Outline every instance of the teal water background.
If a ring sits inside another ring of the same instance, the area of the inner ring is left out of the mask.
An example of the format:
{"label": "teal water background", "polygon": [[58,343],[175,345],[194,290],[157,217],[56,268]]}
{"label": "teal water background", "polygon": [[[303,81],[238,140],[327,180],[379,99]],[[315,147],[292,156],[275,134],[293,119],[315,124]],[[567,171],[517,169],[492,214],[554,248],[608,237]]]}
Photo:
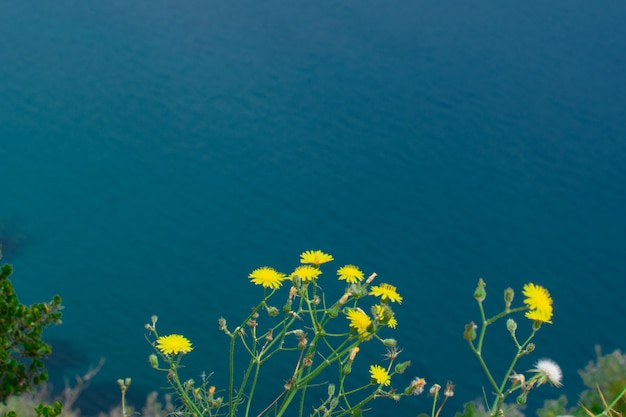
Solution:
{"label": "teal water background", "polygon": [[[50,362],[51,379],[58,387],[105,356],[107,362],[83,396],[82,409],[93,414],[118,402],[116,378],[132,377],[131,399],[137,403],[147,392],[167,385],[163,375],[149,369],[143,325],[156,313],[162,333],[184,333],[197,347],[185,360],[190,371],[213,373],[218,386],[226,373],[227,340],[216,328],[220,315],[235,323],[243,318],[262,293],[246,279],[251,270],[267,264],[289,273],[305,249],[323,249],[337,260],[326,269],[324,290],[341,292],[333,277],[337,267],[351,262],[397,286],[405,301],[397,310],[400,357],[414,364],[393,384],[403,388],[416,375],[441,384],[451,379],[458,387],[452,406],[480,397],[486,381],[462,337],[464,323],[480,319],[472,294],[479,276],[486,280],[491,312],[499,309],[502,290],[511,285],[521,299],[522,284],[533,281],[548,288],[555,299],[555,322],[539,331],[536,353],[521,362],[518,372],[531,368],[534,360],[549,356],[563,367],[565,388],[543,388],[533,393],[533,405],[566,392],[573,404],[582,384],[576,372],[593,358],[596,343],[606,352],[625,348],[626,280],[626,3],[617,1],[485,2],[471,4],[453,1],[199,1],[3,1],[0,5],[0,239],[4,239],[4,260],[15,265],[14,282],[24,302],[42,301],[59,292],[65,301],[64,324],[47,332],[55,352]],[[378,400],[372,415],[415,415],[429,408],[428,397],[400,401]],[[512,348],[505,334],[487,340],[492,367],[504,371]],[[292,369],[276,362],[260,396],[270,398],[278,392]],[[382,349],[373,345],[361,357],[354,377],[366,378],[367,365],[381,360]]]}

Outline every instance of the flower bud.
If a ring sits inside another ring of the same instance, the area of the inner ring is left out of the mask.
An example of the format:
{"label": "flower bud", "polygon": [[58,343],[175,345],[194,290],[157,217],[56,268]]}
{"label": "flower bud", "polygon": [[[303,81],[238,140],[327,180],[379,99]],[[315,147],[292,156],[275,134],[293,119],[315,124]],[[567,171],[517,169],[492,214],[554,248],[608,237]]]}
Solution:
{"label": "flower bud", "polygon": [[514,297],[514,290],[510,287],[506,289],[504,293],[505,309],[508,312],[510,309],[510,307]]}
{"label": "flower bud", "polygon": [[124,383],[124,384],[126,387],[130,386],[131,382],[131,378],[125,378]]}
{"label": "flower bud", "polygon": [[343,373],[346,374],[346,375],[351,373],[351,366],[352,362],[350,361],[349,361],[344,365],[343,369]]}
{"label": "flower bud", "polygon": [[267,312],[270,317],[276,317],[279,313],[279,309],[273,306],[268,306],[267,308]]}
{"label": "flower bud", "polygon": [[333,384],[329,384],[328,387],[328,396],[331,397],[334,395],[335,391],[335,385]]}
{"label": "flower bud", "polygon": [[465,330],[463,334],[463,336],[468,342],[472,342],[476,337],[476,332],[477,326],[473,321],[465,325]]}
{"label": "flower bud", "polygon": [[515,337],[515,333],[517,328],[517,324],[514,319],[508,318],[506,324],[507,330],[510,332],[513,337]]}
{"label": "flower bud", "polygon": [[403,374],[407,367],[410,366],[411,362],[412,361],[407,361],[400,363],[395,366],[395,372],[399,374]]}
{"label": "flower bud", "polygon": [[386,338],[388,339],[383,339],[382,343],[383,341],[384,346],[389,347],[394,347],[397,345],[397,341],[395,339],[391,338]]}
{"label": "flower bud", "polygon": [[527,399],[527,394],[526,392],[522,392],[516,399],[517,404],[525,404]]}
{"label": "flower bud", "polygon": [[336,318],[338,316],[339,312],[339,304],[336,304],[332,306],[327,310],[328,315],[332,318]]}
{"label": "flower bud", "polygon": [[158,368],[159,364],[157,355],[156,354],[153,354],[149,355],[149,362],[152,368]]}
{"label": "flower bud", "polygon": [[533,343],[529,343],[526,347],[522,353],[523,354],[527,354],[533,352],[535,348],[535,344]]}
{"label": "flower bud", "polygon": [[474,298],[480,303],[482,303],[486,297],[486,291],[485,289],[486,285],[483,279],[479,278],[478,284],[476,289],[474,293]]}
{"label": "flower bud", "polygon": [[221,317],[220,317],[218,321],[219,325],[219,329],[223,331],[227,331],[227,324],[225,318]]}
{"label": "flower bud", "polygon": [[441,388],[441,385],[437,384],[433,384],[429,390],[429,395],[432,396],[437,396]]}

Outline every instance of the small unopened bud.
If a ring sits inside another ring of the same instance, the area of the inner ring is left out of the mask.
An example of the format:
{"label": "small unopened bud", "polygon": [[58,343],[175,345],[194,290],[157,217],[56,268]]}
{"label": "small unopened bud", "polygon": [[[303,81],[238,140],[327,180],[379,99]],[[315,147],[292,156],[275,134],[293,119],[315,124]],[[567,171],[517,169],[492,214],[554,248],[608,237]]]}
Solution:
{"label": "small unopened bud", "polygon": [[225,318],[221,317],[218,320],[219,325],[219,329],[223,331],[227,331],[227,323]]}
{"label": "small unopened bud", "polygon": [[465,325],[465,330],[463,334],[463,336],[468,342],[472,342],[476,337],[476,332],[477,326],[473,321]]}
{"label": "small unopened bud", "polygon": [[454,395],[454,386],[451,382],[447,382],[444,392],[444,396],[449,397],[455,396]]}
{"label": "small unopened bud", "polygon": [[118,379],[117,382],[120,387],[124,387],[124,380],[122,379]]}
{"label": "small unopened bud", "polygon": [[506,289],[504,293],[505,309],[508,312],[510,309],[510,307],[514,297],[514,290],[510,287]]}
{"label": "small unopened bud", "polygon": [[368,285],[376,278],[377,274],[377,273],[374,272],[369,276],[365,282],[366,285]]}
{"label": "small unopened bud", "polygon": [[350,362],[354,361],[355,358],[360,349],[358,348],[360,347],[355,347],[350,350],[349,361]]}
{"label": "small unopened bud", "polygon": [[506,324],[507,330],[508,330],[514,338],[515,334],[517,328],[517,324],[514,319],[508,318]]}
{"label": "small unopened bud", "polygon": [[527,392],[522,392],[516,399],[517,404],[525,404],[527,399]]}
{"label": "small unopened bud", "polygon": [[329,317],[334,318],[338,317],[340,305],[339,304],[335,304],[329,308],[327,312],[329,316]]}
{"label": "small unopened bud", "polygon": [[130,386],[132,380],[130,379],[132,378],[125,378],[124,383],[124,384],[126,387]]}
{"label": "small unopened bud", "polygon": [[391,338],[386,338],[388,339],[383,339],[382,343],[383,341],[384,346],[389,347],[394,347],[397,345],[397,341],[395,339]]}
{"label": "small unopened bud", "polygon": [[265,338],[266,341],[272,341],[273,337],[273,329],[270,328],[267,333],[266,337]]}
{"label": "small unopened bud", "polygon": [[151,318],[152,325],[153,327],[155,326],[157,321],[158,321],[158,316],[154,315],[152,315]]}
{"label": "small unopened bud", "polygon": [[482,303],[486,297],[486,291],[485,289],[486,285],[483,279],[479,278],[478,284],[476,289],[474,293],[474,298],[480,303]]}
{"label": "small unopened bud", "polygon": [[279,313],[279,309],[273,306],[268,306],[267,308],[267,312],[270,317],[276,317]]}
{"label": "small unopened bud", "polygon": [[533,343],[529,343],[526,347],[522,353],[525,354],[531,353],[535,348],[535,344]]}
{"label": "small unopened bud", "polygon": [[340,299],[339,300],[337,304],[340,306],[344,304],[348,300],[351,295],[350,293],[344,293]]}
{"label": "small unopened bud", "polygon": [[328,387],[328,396],[331,397],[334,395],[335,391],[335,385],[333,384],[329,384]]}
{"label": "small unopened bud", "polygon": [[154,327],[150,324],[146,323],[144,326],[145,329],[149,331],[154,331]]}
{"label": "small unopened bud", "polygon": [[403,374],[408,366],[410,366],[411,362],[412,361],[407,361],[400,363],[395,366],[395,372],[399,374]]}
{"label": "small unopened bud", "polygon": [[291,300],[292,300],[295,295],[297,294],[297,290],[296,288],[292,286],[290,289],[288,299]]}
{"label": "small unopened bud", "polygon": [[156,354],[153,354],[149,355],[149,362],[152,368],[158,368],[159,364],[157,355]]}
{"label": "small unopened bud", "polygon": [[343,369],[343,373],[346,374],[346,375],[351,373],[351,366],[352,362],[350,361],[349,361],[344,365]]}

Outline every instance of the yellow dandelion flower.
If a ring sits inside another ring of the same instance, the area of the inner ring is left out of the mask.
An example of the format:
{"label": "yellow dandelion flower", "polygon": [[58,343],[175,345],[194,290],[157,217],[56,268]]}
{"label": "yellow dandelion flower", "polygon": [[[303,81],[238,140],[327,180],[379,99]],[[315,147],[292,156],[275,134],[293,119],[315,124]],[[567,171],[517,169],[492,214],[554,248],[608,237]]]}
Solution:
{"label": "yellow dandelion flower", "polygon": [[313,264],[316,268],[320,265],[334,260],[333,256],[323,252],[319,250],[311,250],[303,252],[300,256],[301,258],[300,262],[303,264]]}
{"label": "yellow dandelion flower", "polygon": [[338,269],[337,273],[339,277],[339,280],[344,280],[350,283],[356,283],[363,280],[364,276],[363,272],[356,266],[352,265],[346,265]]}
{"label": "yellow dandelion flower", "polygon": [[282,282],[286,278],[285,274],[279,273],[274,269],[270,267],[262,267],[255,270],[249,274],[249,277],[254,284],[262,286],[266,288],[276,289],[281,286]]}
{"label": "yellow dandelion flower", "polygon": [[378,286],[373,286],[369,294],[376,296],[380,296],[382,301],[385,302],[388,300],[392,302],[396,302],[401,303],[403,298],[399,294],[396,289],[396,287],[389,284],[384,283]]}
{"label": "yellow dandelion flower", "polygon": [[308,283],[316,279],[321,274],[321,270],[315,267],[308,265],[303,265],[297,267],[291,275],[291,277],[297,276],[301,279],[303,283]]}
{"label": "yellow dandelion flower", "polygon": [[530,310],[525,313],[525,317],[526,317],[531,320],[541,322],[552,324],[551,318],[552,316],[552,310],[551,308],[548,310],[543,310],[545,311],[537,310]]}
{"label": "yellow dandelion flower", "polygon": [[523,302],[528,306],[529,310],[525,315],[529,319],[542,322],[551,323],[551,319],[553,312],[553,306],[552,308],[553,301],[548,291],[544,287],[530,283],[523,286],[523,294],[527,297]]}
{"label": "yellow dandelion flower", "polygon": [[371,365],[369,369],[370,374],[373,381],[377,384],[381,384],[385,386],[389,386],[391,382],[391,378],[386,369],[379,365]]}
{"label": "yellow dandelion flower", "polygon": [[190,352],[193,348],[190,341],[182,335],[172,334],[173,335],[163,336],[159,337],[156,342],[156,346],[162,353],[167,354],[176,354],[180,353],[184,354]]}
{"label": "yellow dandelion flower", "polygon": [[347,311],[347,317],[350,322],[349,326],[357,332],[360,337],[368,336],[368,328],[372,325],[372,321],[368,315],[360,309],[353,309]]}
{"label": "yellow dandelion flower", "polygon": [[372,312],[376,318],[377,321],[381,323],[386,325],[391,328],[397,328],[397,321],[394,316],[393,312],[389,306],[385,304],[386,305],[376,305],[372,308]]}

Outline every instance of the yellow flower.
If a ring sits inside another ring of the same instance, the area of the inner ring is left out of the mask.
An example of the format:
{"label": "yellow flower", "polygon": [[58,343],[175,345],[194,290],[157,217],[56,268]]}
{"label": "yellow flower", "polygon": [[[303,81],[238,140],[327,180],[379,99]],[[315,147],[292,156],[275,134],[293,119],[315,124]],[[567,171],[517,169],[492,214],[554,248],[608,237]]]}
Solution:
{"label": "yellow flower", "polygon": [[387,386],[389,386],[391,382],[391,379],[388,373],[384,368],[379,365],[371,365],[369,369],[370,374],[373,381],[377,384],[381,384]]}
{"label": "yellow flower", "polygon": [[280,287],[282,283],[282,281],[286,278],[285,274],[279,273],[275,269],[268,267],[262,267],[255,270],[249,274],[249,277],[253,283],[257,285],[261,285],[266,288],[276,289]]}
{"label": "yellow flower", "polygon": [[403,298],[399,294],[396,289],[396,287],[389,284],[384,283],[379,286],[373,286],[369,294],[371,295],[380,296],[383,302],[389,301],[401,303]]}
{"label": "yellow flower", "polygon": [[321,274],[321,270],[315,267],[308,265],[304,265],[302,266],[298,266],[291,275],[292,277],[297,276],[301,279],[303,283],[308,283],[314,280]]}
{"label": "yellow flower", "polygon": [[167,354],[175,354],[180,353],[184,354],[190,352],[193,348],[190,341],[182,335],[172,334],[173,335],[163,336],[159,337],[156,342],[156,346],[162,353]]}
{"label": "yellow flower", "polygon": [[394,316],[393,312],[388,305],[375,305],[372,311],[375,316],[377,321],[386,325],[391,328],[397,328],[397,321]]}
{"label": "yellow flower", "polygon": [[353,309],[346,312],[347,316],[350,321],[350,327],[356,331],[360,337],[368,336],[368,328],[372,325],[372,321],[368,315],[360,309]]}
{"label": "yellow flower", "polygon": [[553,309],[552,305],[553,301],[548,291],[544,287],[530,283],[523,286],[523,294],[527,297],[523,302],[528,306],[529,311],[525,313],[526,317],[532,320],[547,323],[551,323],[551,318],[553,313]]}
{"label": "yellow flower", "polygon": [[362,280],[364,276],[362,271],[356,266],[352,265],[346,265],[338,269],[337,273],[339,277],[339,280],[344,280],[350,283],[354,283],[358,282]]}
{"label": "yellow flower", "polygon": [[301,259],[300,262],[304,264],[313,264],[316,268],[321,264],[329,262],[335,260],[332,256],[323,252],[319,250],[310,250],[304,252],[300,255]]}

